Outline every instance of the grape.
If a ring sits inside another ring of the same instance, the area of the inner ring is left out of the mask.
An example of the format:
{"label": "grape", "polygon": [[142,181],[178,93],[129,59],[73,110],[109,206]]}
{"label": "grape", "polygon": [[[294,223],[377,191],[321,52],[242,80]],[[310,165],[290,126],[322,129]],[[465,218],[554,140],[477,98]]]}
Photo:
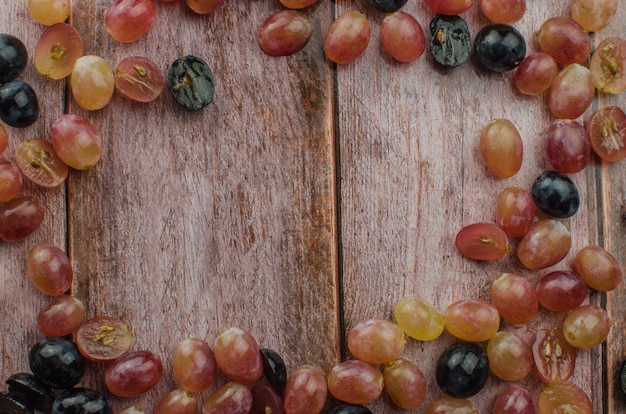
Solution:
{"label": "grape", "polygon": [[487,354],[491,371],[499,378],[506,381],[516,381],[521,380],[527,377],[533,369],[534,363],[531,347],[527,343],[514,333],[505,331],[499,331],[489,341],[487,347]]}
{"label": "grape", "polygon": [[600,109],[593,113],[589,119],[587,128],[591,146],[594,152],[602,159],[609,162],[615,162],[626,158],[626,115],[622,109],[616,106],[608,106]]}
{"label": "grape", "polygon": [[538,300],[536,291],[532,284],[525,278],[516,274],[510,273],[501,273],[492,284],[491,293],[492,302],[498,311],[502,319],[511,324],[518,325],[526,324],[533,320],[538,310]]}
{"label": "grape", "polygon": [[619,264],[615,258],[606,250],[599,246],[590,245],[581,249],[576,255],[574,263],[577,272],[587,285],[594,290],[604,292],[610,291],[616,288],[623,278],[623,274]]}
{"label": "grape", "polygon": [[105,28],[108,34],[115,40],[119,42],[126,43],[137,41],[146,34],[154,23],[156,15],[156,9],[153,0],[116,0],[108,7],[105,17]]}
{"label": "grape", "polygon": [[44,208],[42,204],[37,198],[30,196],[24,196],[22,197],[17,197],[1,206],[0,209],[0,238],[7,242],[16,242],[24,239],[38,229],[42,222],[44,217]]}
{"label": "grape", "polygon": [[407,2],[407,0],[368,0],[368,4],[372,7],[379,11],[386,13],[393,13],[397,11],[404,6]]}
{"label": "grape", "polygon": [[263,369],[265,377],[270,384],[276,391],[279,395],[283,395],[287,380],[287,369],[283,358],[276,352],[270,349],[264,348],[260,350],[263,362]]}
{"label": "grape", "polygon": [[520,134],[514,124],[506,119],[494,119],[487,124],[481,131],[479,143],[479,149],[482,157],[488,169],[498,178],[506,178],[511,177],[517,173],[521,166],[523,158],[523,146]]}
{"label": "grape", "polygon": [[475,0],[424,0],[425,5],[435,12],[444,15],[456,15],[464,12],[468,10],[473,4]]}
{"label": "grape", "polygon": [[40,332],[49,337],[62,337],[70,334],[76,330],[80,325],[84,317],[85,311],[84,304],[74,296],[66,295],[55,296],[38,314],[37,319],[37,325]]}
{"label": "grape", "polygon": [[606,93],[614,94],[618,94],[626,90],[626,78],[625,74],[626,64],[626,40],[621,38],[614,37],[610,37],[603,40],[595,50],[591,58],[589,67],[594,85],[599,90]]}
{"label": "grape", "polygon": [[314,4],[318,0],[280,0],[281,3],[286,7],[292,9],[299,9],[307,7],[310,5]]}
{"label": "grape", "polygon": [[537,297],[542,306],[547,309],[558,312],[572,310],[581,304],[587,296],[587,287],[582,279],[574,273],[567,271],[553,271],[543,276],[537,284]]}
{"label": "grape", "polygon": [[210,387],[214,381],[217,374],[217,366],[213,351],[207,342],[199,338],[188,338],[179,343],[175,349],[172,358],[172,364],[175,378],[182,389],[192,392],[200,392]]}
{"label": "grape", "polygon": [[575,348],[588,349],[598,346],[606,339],[610,330],[611,322],[606,310],[594,305],[583,305],[571,311],[566,317],[563,323],[563,333],[566,341]]}
{"label": "grape", "polygon": [[37,96],[31,86],[25,82],[20,80],[16,80],[3,83],[0,87],[0,119],[8,125],[17,128],[22,128],[30,126],[38,119],[39,113],[39,102]]}
{"label": "grape", "polygon": [[583,29],[589,32],[597,32],[604,28],[609,23],[616,13],[618,5],[618,0],[572,0],[570,13],[573,20],[579,23]]}
{"label": "grape", "polygon": [[22,41],[16,37],[10,34],[0,33],[0,83],[4,83],[15,80],[22,72],[27,65],[28,55],[26,48]]}
{"label": "grape", "polygon": [[34,138],[21,142],[15,153],[16,162],[22,173],[26,178],[38,185],[45,188],[51,188],[59,186],[67,177],[69,172],[68,167],[57,155],[51,143],[39,138]]}
{"label": "grape", "polygon": [[100,136],[93,125],[86,119],[80,115],[76,114],[63,114],[53,122],[50,128],[51,143],[57,156],[68,166],[79,170],[83,170],[91,168],[100,160],[102,153],[102,142]]}
{"label": "grape", "polygon": [[405,359],[400,358],[385,366],[383,372],[384,388],[387,393],[393,402],[398,406],[405,409],[410,409],[419,407],[425,399],[427,390],[427,382],[424,375],[418,366],[414,363]]}
{"label": "grape", "polygon": [[444,329],[444,318],[440,311],[428,302],[421,298],[413,296],[407,296],[397,302],[394,312],[396,322],[405,334],[415,339],[422,341],[429,341],[438,338],[442,333]]}
{"label": "grape", "polygon": [[581,26],[570,17],[558,16],[549,19],[544,22],[536,34],[536,40],[541,50],[549,54],[559,63],[566,65],[577,63],[579,64],[588,59],[591,49],[591,42],[589,36]]}
{"label": "grape", "polygon": [[29,352],[29,365],[31,372],[41,380],[52,388],[63,389],[70,388],[76,385],[82,379],[85,369],[85,361],[74,343],[68,340],[60,338],[48,338],[37,341],[31,348]]}
{"label": "grape", "polygon": [[426,45],[426,41],[423,29],[419,23],[412,15],[401,11],[387,15],[383,20],[380,35],[382,44],[385,50],[395,59],[400,62],[410,62],[416,60],[423,54]]}
{"label": "grape", "polygon": [[439,358],[437,363],[436,372],[436,381],[443,392],[454,398],[467,398],[476,394],[484,387],[489,375],[489,364],[486,352],[483,347],[475,343],[457,343],[446,348]]}
{"label": "grape", "polygon": [[0,154],[1,154],[8,148],[9,140],[8,134],[4,125],[0,124]]}
{"label": "grape", "polygon": [[265,414],[269,413],[274,414],[285,414],[282,401],[280,397],[272,387],[263,383],[258,383],[251,388],[253,398],[252,409],[250,410],[250,414]]}
{"label": "grape", "polygon": [[54,400],[51,413],[56,414],[114,414],[109,402],[106,398],[98,392],[89,388],[77,387],[65,391]]}
{"label": "grape", "polygon": [[82,56],[83,52],[83,43],[80,35],[72,25],[65,23],[58,23],[49,27],[40,37],[37,43],[34,56],[34,65],[38,72],[55,80],[62,79],[70,75],[76,60]]}
{"label": "grape", "polygon": [[619,373],[619,385],[621,390],[624,395],[626,395],[626,361],[624,361],[621,366]]}
{"label": "grape", "polygon": [[557,383],[547,385],[540,394],[538,400],[539,413],[565,413],[569,412],[577,414],[593,414],[591,402],[586,394],[581,388],[574,384],[569,383]]}
{"label": "grape", "polygon": [[578,64],[572,64],[567,66],[557,74],[552,83],[549,92],[549,107],[551,112],[555,117],[565,119],[575,119],[582,115],[590,105],[593,99],[595,92],[595,88],[590,71],[585,67]]}
{"label": "grape", "polygon": [[565,339],[561,328],[547,328],[538,331],[534,342],[532,348],[536,371],[539,377],[543,382],[550,383],[559,383],[567,381],[572,375],[574,371],[576,359],[576,349],[569,344]]}
{"label": "grape", "polygon": [[119,62],[115,69],[114,80],[115,88],[125,96],[135,101],[142,102],[149,102],[153,101],[160,96],[164,85],[164,77],[162,72],[156,64],[149,59],[138,56],[132,56],[126,58]]}
{"label": "grape", "polygon": [[105,60],[98,56],[92,55],[87,55],[81,57],[76,61],[70,76],[70,84],[74,98],[80,107],[86,110],[96,110],[104,108],[110,101],[113,95],[114,89],[114,76],[109,66]]}
{"label": "grape", "polygon": [[[116,413],[118,414],[144,414],[144,411],[140,408],[137,406],[131,406]],[[166,0],[162,0],[160,1],[164,1]]]}
{"label": "grape", "polygon": [[0,157],[0,202],[6,202],[11,200],[18,196],[23,187],[23,177],[16,163],[13,161]]}
{"label": "grape", "polygon": [[535,96],[541,94],[549,89],[554,79],[558,73],[558,66],[555,60],[549,54],[542,52],[534,52],[526,57],[519,65],[516,70],[514,77],[514,81],[517,88],[520,92],[526,95]]}
{"label": "grape", "polygon": [[232,327],[225,330],[218,335],[214,348],[214,354],[217,365],[229,379],[244,384],[248,384],[256,381],[263,375],[263,364],[258,343],[254,337],[249,333],[237,327]]}
{"label": "grape", "polygon": [[264,21],[257,31],[257,37],[261,50],[265,53],[271,56],[285,56],[293,54],[304,48],[309,41],[312,33],[311,25],[307,16],[300,12],[293,10],[282,10],[274,14]]}
{"label": "grape", "polygon": [[435,17],[430,23],[429,27],[431,36],[429,44],[432,57],[436,62],[445,67],[455,67],[460,65],[468,59],[471,53],[471,35],[466,21],[461,16],[440,14]]}
{"label": "grape", "polygon": [[127,324],[119,319],[111,316],[96,316],[84,322],[75,334],[78,348],[82,355],[91,360],[98,361],[111,361],[120,357],[126,353],[131,347],[133,340],[133,336]]}
{"label": "grape", "polygon": [[590,159],[591,149],[587,132],[581,124],[573,120],[556,120],[551,123],[546,133],[547,153],[548,159],[552,167],[559,172],[571,174],[582,171],[587,165]]}
{"label": "grape", "polygon": [[480,64],[487,69],[497,72],[504,72],[515,68],[521,63],[525,56],[526,52],[526,45],[525,40],[520,32],[512,26],[498,23],[486,26],[481,29],[476,36],[474,42],[474,50]]}
{"label": "grape", "polygon": [[534,221],[536,208],[531,195],[525,190],[518,186],[508,186],[498,196],[496,207],[496,223],[508,236],[515,237],[522,237],[528,232]]}
{"label": "grape", "polygon": [[34,286],[44,293],[51,296],[56,296],[64,294],[71,286],[73,278],[73,270],[69,259],[65,252],[55,246],[45,243],[39,243],[30,249],[28,256],[27,263],[28,274]]}
{"label": "grape", "polygon": [[198,110],[205,107],[212,101],[214,94],[214,80],[212,72],[208,65],[201,58],[189,55],[182,58],[178,58],[171,64],[167,74],[167,80],[170,91],[178,103],[188,109],[193,110]]}
{"label": "grape", "polygon": [[537,414],[537,410],[535,404],[533,395],[528,391],[520,387],[515,386],[504,390],[498,394],[492,410],[492,414]]}
{"label": "grape", "polygon": [[113,394],[120,397],[134,397],[142,394],[152,389],[160,380],[163,374],[163,369],[161,358],[152,352],[147,350],[140,350],[126,353],[114,361],[106,368],[105,375],[105,384],[108,390]]}
{"label": "grape", "polygon": [[253,399],[252,392],[245,386],[235,382],[229,382],[209,395],[204,401],[202,412],[204,414],[249,414],[252,407]]}
{"label": "grape", "polygon": [[370,364],[359,360],[349,360],[334,365],[329,372],[327,380],[329,392],[338,400],[352,404],[367,404],[377,399],[383,391],[383,375],[377,368]]}
{"label": "grape", "polygon": [[556,264],[562,260],[567,254],[571,246],[571,235],[570,231],[565,224],[555,219],[545,219],[534,224],[525,236],[521,240],[517,249],[517,254],[519,259],[526,268],[533,270],[537,270],[546,268]]}
{"label": "grape", "polygon": [[511,251],[506,233],[496,225],[491,223],[475,223],[462,228],[457,234],[455,240],[455,244],[460,253],[464,256],[472,259],[486,261],[499,260]]}
{"label": "grape", "polygon": [[198,401],[192,392],[186,391],[182,389],[176,389],[165,395],[158,403],[155,409],[155,414],[170,414],[174,413],[179,414],[196,414],[198,410]]}
{"label": "grape", "polygon": [[30,16],[36,21],[42,24],[49,26],[66,21],[71,13],[72,4],[71,0],[27,0],[26,5]]}
{"label": "grape", "polygon": [[487,18],[494,23],[512,24],[515,23],[521,19],[525,13],[526,9],[526,0],[480,0],[480,9]]}
{"label": "grape", "polygon": [[540,210],[549,215],[556,218],[566,218],[570,217],[576,213],[580,205],[580,196],[577,187],[569,177],[561,173],[553,171],[546,171],[539,176],[535,181],[532,187],[532,194],[535,204]]}
{"label": "grape", "polygon": [[366,17],[358,11],[350,11],[339,16],[333,23],[327,33],[324,43],[324,51],[327,58],[336,63],[341,64],[346,64],[351,62],[361,55],[365,50],[369,43],[371,35],[371,27]]}
{"label": "grape", "polygon": [[474,406],[472,402],[468,399],[460,399],[448,397],[444,397],[433,401],[428,406],[426,410],[426,414],[479,414],[479,411]]}
{"label": "grape", "polygon": [[[26,373],[19,373],[13,375],[6,380],[8,387],[8,395],[15,397],[18,400],[27,402],[31,409],[44,412],[50,412],[53,401],[55,397],[52,390],[49,386],[32,374]],[[0,411],[4,408],[0,406]]]}
{"label": "grape", "polygon": [[10,394],[0,394],[0,409],[2,413],[11,414],[32,414],[33,410],[28,401],[22,401],[19,396],[14,395]]}
{"label": "grape", "polygon": [[466,299],[454,302],[448,306],[444,314],[445,322],[445,327],[449,333],[458,338],[466,341],[475,342],[479,342],[486,341],[493,337],[498,330],[500,323],[500,317],[496,308],[492,305],[484,301],[477,299]]}
{"label": "grape", "polygon": [[304,365],[295,369],[288,377],[284,392],[284,408],[286,414],[320,414],[324,407],[327,399],[328,389],[325,374],[318,368],[312,366]]}
{"label": "grape", "polygon": [[215,11],[218,7],[224,3],[224,0],[186,0],[187,6],[193,11],[198,14],[207,14]]}
{"label": "grape", "polygon": [[384,364],[392,361],[398,358],[404,350],[406,342],[403,332],[399,326],[387,320],[378,318],[373,318],[358,323],[349,331],[347,340],[348,348],[354,357],[362,361],[372,364]]}
{"label": "grape", "polygon": [[335,407],[334,407],[327,412],[327,414],[374,414],[370,410],[365,407],[361,405],[347,404],[341,404]]}

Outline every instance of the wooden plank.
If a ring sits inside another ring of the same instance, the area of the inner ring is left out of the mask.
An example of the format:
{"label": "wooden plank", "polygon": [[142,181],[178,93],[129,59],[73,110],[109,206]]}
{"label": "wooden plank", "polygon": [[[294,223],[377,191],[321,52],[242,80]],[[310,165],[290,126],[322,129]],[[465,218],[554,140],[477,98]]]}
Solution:
{"label": "wooden plank", "polygon": [[[37,312],[49,300],[35,288],[30,281],[26,268],[26,258],[31,247],[38,243],[46,242],[66,250],[65,186],[45,191],[25,180],[21,195],[29,195],[39,198],[45,207],[45,219],[40,229],[23,242],[9,243],[0,240],[0,282],[3,286],[0,290],[0,318],[3,328],[3,333],[0,337],[0,378],[4,379],[17,371],[28,370],[28,349],[40,336],[35,323]],[[0,18],[0,32],[14,35],[24,43],[29,53],[29,63],[19,78],[31,85],[37,94],[40,106],[40,117],[32,126],[21,129],[6,126],[9,137],[9,147],[1,156],[13,160],[15,150],[21,142],[36,137],[47,138],[50,124],[55,118],[63,113],[63,84],[58,82],[49,82],[30,64],[37,40],[45,28],[28,18],[23,2],[2,2],[3,12]]]}
{"label": "wooden plank", "polygon": [[[612,172],[599,181],[594,165],[573,177],[584,201],[579,212],[566,222],[572,230],[573,244],[570,254],[562,263],[540,272],[525,271],[514,255],[493,263],[480,263],[462,258],[454,246],[455,235],[463,227],[474,222],[495,220],[495,198],[502,189],[513,184],[529,189],[536,177],[549,167],[544,151],[543,133],[553,119],[548,110],[546,97],[526,97],[517,92],[512,82],[512,73],[496,74],[483,71],[472,60],[455,69],[441,69],[427,53],[416,63],[402,64],[392,61],[379,44],[380,26],[384,15],[350,1],[338,1],[336,15],[357,8],[367,16],[372,26],[372,41],[365,53],[354,63],[337,68],[339,113],[338,120],[340,165],[341,227],[344,314],[346,330],[368,317],[393,318],[394,303],[406,295],[424,297],[443,312],[449,304],[460,299],[477,298],[489,301],[491,283],[500,272],[521,273],[534,283],[550,270],[570,267],[574,253],[587,244],[598,243],[596,183],[621,182]],[[496,179],[488,173],[481,160],[477,145],[480,129],[493,118],[508,118],[519,128],[524,144],[524,163],[518,174],[508,179]],[[437,341],[424,343],[410,340],[405,355],[420,365],[428,380],[427,403],[443,395],[435,381],[436,361],[443,348],[455,340],[447,332]],[[573,381],[584,388],[593,398],[594,412],[602,412],[603,378],[597,374],[602,367],[603,348],[580,353]],[[568,15],[569,1],[529,3],[526,15],[516,26],[527,39],[529,53],[538,49],[532,36],[549,16]],[[513,330],[531,343],[538,329],[559,324],[565,315],[541,310],[535,320],[527,326],[517,328],[503,324],[502,329]],[[491,376],[484,391],[471,398],[481,412],[489,412],[498,392],[510,385]],[[434,14],[419,2],[410,2],[402,9],[416,17],[426,31]],[[473,34],[488,23],[476,6],[463,15]],[[371,404],[372,412],[403,412],[393,407],[387,398]],[[522,385],[538,395],[542,387],[533,373]],[[623,30],[616,17],[611,25],[614,34]],[[613,230],[615,239],[623,240],[623,228]]]}

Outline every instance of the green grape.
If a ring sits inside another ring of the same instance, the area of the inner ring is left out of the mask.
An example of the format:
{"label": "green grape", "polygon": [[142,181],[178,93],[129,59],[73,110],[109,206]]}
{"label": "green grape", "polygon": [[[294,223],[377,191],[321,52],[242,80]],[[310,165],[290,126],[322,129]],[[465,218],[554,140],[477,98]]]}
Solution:
{"label": "green grape", "polygon": [[394,311],[396,322],[406,335],[415,339],[423,341],[429,341],[438,338],[442,333],[444,329],[444,317],[435,307],[423,299],[415,296],[407,296],[399,301],[396,305]]}

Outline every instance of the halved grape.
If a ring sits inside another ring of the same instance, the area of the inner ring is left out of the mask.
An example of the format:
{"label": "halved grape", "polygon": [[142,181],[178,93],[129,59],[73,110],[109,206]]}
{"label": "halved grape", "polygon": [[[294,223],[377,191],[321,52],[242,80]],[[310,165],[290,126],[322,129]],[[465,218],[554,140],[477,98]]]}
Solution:
{"label": "halved grape", "polygon": [[164,86],[164,76],[161,70],[154,62],[147,58],[138,56],[132,56],[126,58],[119,62],[115,69],[114,80],[115,87],[124,95],[133,100],[140,102],[150,102],[156,99],[161,93]]}
{"label": "halved grape", "polygon": [[76,333],[76,341],[78,348],[82,355],[91,360],[98,361],[110,361],[118,358],[125,354],[131,347],[133,340],[133,336],[127,324],[121,320],[117,318],[109,316],[96,316],[84,322],[80,327]]}
{"label": "halved grape", "polygon": [[281,397],[278,394],[270,385],[263,383],[258,383],[251,387],[253,398],[252,408],[250,411],[251,414],[257,413],[262,414],[270,413],[274,414],[285,414]]}
{"label": "halved grape", "polygon": [[42,74],[56,80],[65,78],[71,74],[74,65],[77,59],[81,57],[83,53],[83,45],[81,36],[74,27],[66,23],[57,23],[49,28],[42,34],[37,43],[34,55],[34,64],[36,69]]}
{"label": "halved grape", "polygon": [[93,125],[86,119],[80,115],[76,114],[63,114],[53,122],[50,128],[51,143],[56,153],[61,160],[70,167],[80,170],[88,169],[92,167],[100,160],[102,153],[102,142],[100,136]]}
{"label": "halved grape", "polygon": [[58,156],[50,142],[39,138],[33,138],[22,142],[18,147],[15,156],[16,162],[22,173],[26,178],[38,185],[45,188],[51,188],[59,186],[67,177],[69,172],[68,167]]}
{"label": "halved grape", "polygon": [[543,382],[550,383],[559,383],[567,381],[573,374],[576,360],[576,349],[569,344],[565,339],[561,328],[547,328],[538,331],[534,342],[532,348],[536,371],[539,377]]}
{"label": "halved grape", "polygon": [[23,177],[21,172],[17,165],[14,161],[0,157],[0,202],[6,202],[11,200],[18,196],[23,187]]}
{"label": "halved grape", "polygon": [[141,350],[129,352],[115,360],[106,368],[105,375],[105,383],[108,390],[113,394],[120,397],[134,397],[142,394],[154,388],[161,378],[163,374],[163,367],[160,356],[148,350]]}
{"label": "halved grape", "polygon": [[455,67],[460,65],[468,59],[471,53],[471,35],[466,21],[461,16],[453,15],[440,14],[431,20],[429,26],[431,38],[429,43],[431,56],[439,64],[445,67]]}
{"label": "halved grape", "polygon": [[307,16],[300,12],[293,10],[282,10],[268,17],[259,28],[257,32],[257,38],[260,47],[263,52],[271,56],[285,56],[293,54],[304,48],[309,41],[312,33],[311,25]]}
{"label": "halved grape", "polygon": [[520,134],[514,124],[510,121],[506,119],[494,119],[487,124],[481,131],[479,142],[479,150],[487,168],[498,178],[507,178],[516,174],[521,167],[523,156],[523,145]]}
{"label": "halved grape", "polygon": [[595,50],[591,58],[589,67],[594,84],[597,89],[603,92],[613,94],[618,94],[626,90],[626,39],[615,37],[610,37],[603,40]]}
{"label": "halved grape", "polygon": [[366,17],[358,11],[350,11],[343,14],[336,19],[331,26],[326,36],[324,44],[324,51],[328,59],[339,64],[346,64],[351,62],[361,55],[365,50],[370,41],[371,33],[371,27]]}
{"label": "halved grape", "polygon": [[626,158],[626,115],[620,107],[614,106],[610,106],[601,108],[592,114],[588,122],[587,129],[592,149],[602,159],[609,162],[615,162]]}
{"label": "halved grape", "polygon": [[152,0],[116,0],[108,7],[105,17],[105,28],[108,34],[116,41],[126,43],[137,41],[146,34],[152,26],[156,17],[156,8]]}
{"label": "halved grape", "polygon": [[25,196],[21,197],[17,197],[6,203],[0,207],[0,238],[8,242],[16,242],[24,239],[38,229],[42,222],[45,214],[44,208],[40,200],[31,196]]}
{"label": "halved grape", "polygon": [[27,0],[27,9],[31,17],[36,21],[42,24],[49,26],[66,21],[71,13],[71,8],[72,4],[71,0]]}
{"label": "halved grape", "polygon": [[472,259],[487,261],[497,260],[503,257],[511,251],[506,233],[496,225],[491,223],[475,223],[462,228],[457,234],[455,240],[455,244],[457,248],[462,255]]}

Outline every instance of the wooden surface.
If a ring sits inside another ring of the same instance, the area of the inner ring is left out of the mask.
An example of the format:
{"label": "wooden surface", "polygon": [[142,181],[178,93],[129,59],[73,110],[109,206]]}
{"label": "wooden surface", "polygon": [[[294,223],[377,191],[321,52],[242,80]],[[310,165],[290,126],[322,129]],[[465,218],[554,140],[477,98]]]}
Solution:
{"label": "wooden surface", "polygon": [[[282,8],[277,0],[229,0],[212,15],[196,16],[182,2],[157,4],[157,20],[149,34],[134,44],[116,44],[104,30],[104,16],[110,0],[75,0],[72,22],[83,37],[85,54],[101,55],[111,66],[131,54],[149,57],[165,71],[175,58],[192,53],[206,60],[215,72],[216,90],[214,102],[200,112],[189,112],[178,106],[166,90],[153,104],[136,104],[116,93],[110,105],[97,112],[80,110],[63,82],[46,79],[30,64],[21,77],[34,87],[41,101],[41,119],[24,130],[10,128],[9,158],[20,141],[37,136],[47,138],[51,122],[64,112],[80,113],[99,129],[105,145],[102,161],[92,170],[72,173],[64,186],[46,191],[27,183],[23,192],[43,198],[47,216],[41,228],[23,243],[0,243],[0,314],[3,330],[0,340],[0,379],[28,369],[27,348],[41,337],[34,322],[38,311],[49,299],[30,285],[25,266],[28,249],[40,241],[55,244],[70,253],[76,275],[72,293],[85,303],[88,317],[107,313],[129,322],[136,336],[133,349],[150,349],[162,355],[166,374],[155,390],[133,399],[110,398],[116,411],[135,404],[152,413],[160,397],[176,387],[169,360],[176,343],[192,335],[213,342],[220,331],[234,325],[253,332],[261,345],[282,353],[290,371],[301,364],[313,364],[328,372],[335,362],[350,357],[345,346],[346,330],[369,317],[392,318],[395,302],[407,295],[419,295],[443,310],[453,301],[466,298],[488,299],[491,283],[499,272],[519,272],[535,283],[545,272],[524,271],[514,255],[493,263],[480,263],[460,257],[453,244],[457,230],[476,221],[494,221],[496,194],[513,183],[529,189],[536,175],[549,168],[544,152],[543,133],[551,121],[545,96],[530,98],[515,92],[510,73],[495,74],[479,69],[472,60],[450,71],[437,66],[427,52],[411,65],[394,62],[380,47],[379,32],[384,15],[352,0],[322,1],[304,10],[312,21],[313,37],[304,50],[290,57],[270,58],[259,50],[255,31],[268,16]],[[621,216],[626,198],[626,163],[606,164],[595,159],[587,169],[572,176],[582,195],[582,209],[568,221],[574,241],[570,255],[554,269],[571,268],[573,253],[588,244],[603,244],[624,266],[626,221]],[[609,294],[591,293],[589,301],[606,307],[614,321],[606,345],[580,353],[573,379],[591,395],[596,413],[625,413],[626,399],[615,387],[617,370],[624,357],[625,284]],[[503,180],[493,178],[481,162],[477,146],[478,133],[490,119],[506,117],[517,126],[524,140],[524,163],[517,176]],[[337,67],[324,58],[323,39],[335,16],[354,9],[364,12],[372,26],[372,40],[364,55],[351,64]],[[23,1],[1,0],[0,31],[21,37],[31,54],[44,27],[30,20]],[[435,360],[453,338],[448,333],[428,344],[410,340],[404,355],[420,364],[428,380],[427,402],[413,413],[423,413],[427,404],[442,395],[434,380]],[[532,36],[546,18],[569,13],[569,0],[532,1],[517,27],[527,39],[529,53],[538,49]],[[538,328],[559,324],[564,315],[543,311],[526,327],[501,326],[531,341]],[[510,385],[491,376],[484,391],[471,398],[483,414],[490,412],[496,393]],[[625,36],[626,7],[622,3],[610,26],[591,37],[594,46],[607,36]],[[419,1],[410,0],[403,10],[414,15],[426,30],[434,14]],[[82,384],[104,391],[104,365],[93,364]],[[583,120],[594,110],[611,104],[626,108],[626,97],[599,94]],[[488,22],[476,5],[464,15],[473,34]],[[374,413],[401,413],[384,397],[368,406]],[[521,384],[538,396],[542,386],[534,373]],[[221,375],[213,388],[226,380]]]}

